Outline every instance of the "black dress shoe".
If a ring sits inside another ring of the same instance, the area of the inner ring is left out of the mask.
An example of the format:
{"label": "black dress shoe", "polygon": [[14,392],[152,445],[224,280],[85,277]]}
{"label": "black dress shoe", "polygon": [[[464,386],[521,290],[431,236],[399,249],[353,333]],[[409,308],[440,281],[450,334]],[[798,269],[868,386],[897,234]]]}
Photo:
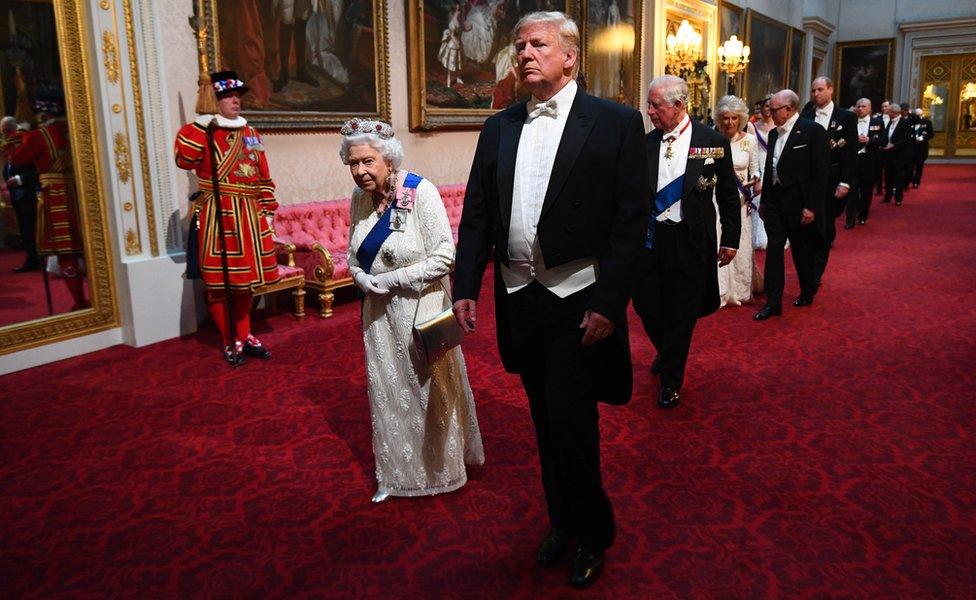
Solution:
{"label": "black dress shoe", "polygon": [[773,308],[766,304],[761,310],[756,313],[753,317],[755,321],[762,321],[770,318],[774,316],[780,316],[782,312],[781,308]]}
{"label": "black dress shoe", "polygon": [[654,375],[659,375],[662,371],[661,359],[658,355],[652,363],[650,371]]}
{"label": "black dress shoe", "polygon": [[243,353],[249,356],[262,359],[267,359],[271,357],[271,352],[261,345],[252,345],[249,341],[244,343]]}
{"label": "black dress shoe", "polygon": [[596,582],[602,571],[605,560],[605,555],[604,551],[591,551],[581,546],[577,551],[574,557],[571,572],[570,584],[577,589],[584,589]]}
{"label": "black dress shoe", "polygon": [[670,409],[676,407],[680,401],[680,397],[679,390],[673,388],[667,385],[662,385],[658,402],[659,409]]}
{"label": "black dress shoe", "polygon": [[236,367],[244,364],[245,360],[244,354],[239,348],[235,350],[233,346],[227,345],[229,346],[225,346],[223,354],[226,362],[231,365]]}
{"label": "black dress shoe", "polygon": [[567,548],[568,540],[565,530],[558,528],[552,528],[543,540],[537,551],[536,559],[539,566],[549,566],[559,561],[563,556]]}
{"label": "black dress shoe", "polygon": [[845,223],[844,228],[845,229],[847,230],[852,229],[856,226],[855,225],[853,222],[848,222],[850,223]]}
{"label": "black dress shoe", "polygon": [[895,201],[895,205],[898,206],[902,206],[902,200],[898,199]]}
{"label": "black dress shoe", "polygon": [[866,220],[865,220],[861,219],[863,220],[858,220],[858,225],[863,226],[867,225],[866,224]]}
{"label": "black dress shoe", "polygon": [[810,306],[813,302],[813,298],[806,298],[802,296],[795,299],[792,303],[794,307],[799,307]]}

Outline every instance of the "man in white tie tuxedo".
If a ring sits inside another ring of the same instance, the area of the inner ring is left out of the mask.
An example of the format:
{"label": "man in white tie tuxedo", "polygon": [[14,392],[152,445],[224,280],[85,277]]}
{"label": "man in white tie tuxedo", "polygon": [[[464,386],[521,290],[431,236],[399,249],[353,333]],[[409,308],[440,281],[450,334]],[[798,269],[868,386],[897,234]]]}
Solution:
{"label": "man in white tie tuxedo", "polygon": [[760,203],[760,213],[763,218],[768,237],[765,271],[766,305],[753,317],[758,322],[782,314],[782,298],[785,283],[784,260],[785,245],[788,239],[800,286],[800,295],[793,302],[794,306],[806,306],[812,303],[819,286],[814,258],[824,242],[824,212],[829,164],[829,148],[826,131],[814,121],[802,118],[798,113],[799,99],[794,91],[786,89],[775,93],[768,106],[777,128],[771,130]]}
{"label": "man in white tie tuxedo", "polygon": [[[883,159],[879,158],[879,164],[875,181],[875,193],[881,195],[884,190],[884,181],[885,163]],[[890,119],[889,111],[891,103],[891,100],[884,100],[881,104],[880,115],[883,131],[887,132]]]}
{"label": "man in white tie tuxedo", "polygon": [[579,544],[570,569],[570,584],[581,589],[594,583],[603,569],[605,551],[614,542],[615,526],[611,504],[601,482],[597,400],[623,405],[631,398],[632,379],[626,311],[645,230],[649,201],[643,119],[634,109],[591,96],[578,88],[579,33],[576,24],[561,12],[542,12],[525,15],[514,28],[518,76],[533,98],[488,117],[481,132],[467,186],[459,233],[454,291],[454,313],[466,334],[475,330],[482,277],[490,257],[494,257],[495,316],[499,350],[506,371],[520,375],[535,428],[550,527],[535,555],[538,565],[557,564],[574,538]]}
{"label": "man in white tie tuxedo", "polygon": [[[646,138],[652,207],[634,298],[634,308],[658,354],[652,366],[652,374],[660,376],[659,408],[668,409],[678,405],[693,333],[698,318],[711,314],[719,308],[718,266],[729,264],[738,250],[741,222],[738,183],[733,166],[729,139],[712,129],[693,121],[687,113],[688,85],[682,78],[666,74],[651,81],[648,96],[648,114],[655,128]],[[717,238],[713,192],[717,201],[722,233],[720,242]]]}
{"label": "man in white tie tuxedo", "polygon": [[833,103],[834,85],[829,78],[821,76],[813,80],[811,86],[813,105],[808,111],[801,113],[801,117],[814,121],[828,133],[828,138],[830,163],[825,202],[824,227],[825,236],[823,245],[817,252],[814,260],[816,280],[819,282],[825,270],[836,235],[835,221],[843,212],[855,177],[857,136],[856,118],[852,112]]}
{"label": "man in white tie tuxedo", "polygon": [[879,150],[887,143],[886,132],[881,118],[871,116],[871,101],[867,98],[861,98],[856,102],[855,111],[857,122],[858,142],[856,156],[856,192],[852,192],[847,208],[845,228],[850,230],[856,224],[865,225],[867,220],[872,199],[872,191],[877,170],[880,164]]}

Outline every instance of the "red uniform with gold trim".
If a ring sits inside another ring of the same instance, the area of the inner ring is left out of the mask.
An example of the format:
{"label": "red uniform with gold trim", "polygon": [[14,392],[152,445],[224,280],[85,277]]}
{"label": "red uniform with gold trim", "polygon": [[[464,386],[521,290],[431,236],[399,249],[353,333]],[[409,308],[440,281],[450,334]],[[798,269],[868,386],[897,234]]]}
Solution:
{"label": "red uniform with gold trim", "polygon": [[[272,232],[264,216],[271,216],[278,207],[263,145],[256,129],[246,124],[239,127],[217,127],[214,134],[218,158],[217,169],[231,289],[248,290],[279,280]],[[175,156],[177,167],[195,171],[202,194],[195,207],[199,212],[199,230],[200,266],[203,281],[209,289],[224,290],[218,223],[212,218],[214,202],[212,181],[213,165],[208,144],[206,123],[209,117],[204,117],[181,128],[175,143]]]}
{"label": "red uniform with gold trim", "polygon": [[16,167],[33,163],[38,173],[41,187],[37,210],[37,250],[40,255],[57,255],[81,254],[83,249],[79,226],[77,193],[74,178],[67,124],[64,119],[57,119],[36,129],[23,134],[19,144],[15,144],[9,155],[8,161]]}

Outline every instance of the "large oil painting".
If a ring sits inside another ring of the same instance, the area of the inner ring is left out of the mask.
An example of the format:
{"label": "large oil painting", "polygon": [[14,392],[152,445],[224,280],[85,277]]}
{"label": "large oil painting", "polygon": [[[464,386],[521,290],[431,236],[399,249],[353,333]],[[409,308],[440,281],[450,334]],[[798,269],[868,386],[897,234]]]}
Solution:
{"label": "large oil painting", "polygon": [[245,117],[262,129],[318,129],[339,127],[344,120],[354,116],[389,119],[386,0],[201,0],[213,39],[208,52],[208,65],[213,70],[235,69],[251,90],[242,98]]}
{"label": "large oil painting", "polygon": [[874,108],[880,107],[882,101],[890,96],[891,90],[892,66],[894,39],[883,39],[838,43],[835,52],[835,73],[837,80],[835,84],[839,104],[844,107],[853,106],[862,96],[870,99]]}
{"label": "large oil painting", "polygon": [[789,30],[788,26],[752,10],[748,10],[746,23],[748,44],[751,48],[750,63],[746,71],[744,94],[750,106],[767,95],[783,89],[786,85]]}
{"label": "large oil painting", "polygon": [[480,127],[485,119],[495,112],[527,98],[529,94],[518,85],[513,37],[513,27],[523,15],[540,10],[559,10],[575,17],[577,10],[577,0],[409,0],[407,4],[409,45],[411,130]]}
{"label": "large oil painting", "polygon": [[585,0],[584,67],[585,80],[589,94],[638,107],[642,96],[639,88],[640,66],[642,0]]}

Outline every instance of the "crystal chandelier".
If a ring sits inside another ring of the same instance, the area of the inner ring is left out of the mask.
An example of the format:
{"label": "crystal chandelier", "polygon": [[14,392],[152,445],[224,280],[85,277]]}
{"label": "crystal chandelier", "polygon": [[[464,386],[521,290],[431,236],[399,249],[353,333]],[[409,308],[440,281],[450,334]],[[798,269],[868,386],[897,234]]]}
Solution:
{"label": "crystal chandelier", "polygon": [[684,69],[693,69],[696,62],[701,61],[703,53],[702,35],[694,30],[686,19],[681,21],[676,33],[667,36],[665,58],[672,72],[677,73]]}

